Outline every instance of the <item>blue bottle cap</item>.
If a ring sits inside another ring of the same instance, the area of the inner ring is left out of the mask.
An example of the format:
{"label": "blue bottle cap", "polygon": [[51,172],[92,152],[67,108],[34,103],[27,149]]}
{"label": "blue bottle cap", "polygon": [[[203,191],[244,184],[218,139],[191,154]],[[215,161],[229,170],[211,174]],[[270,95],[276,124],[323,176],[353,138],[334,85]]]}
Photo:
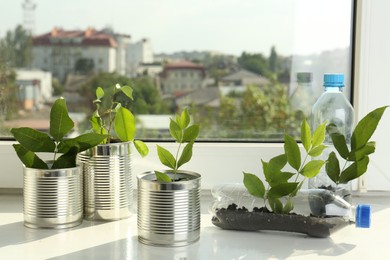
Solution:
{"label": "blue bottle cap", "polygon": [[344,74],[324,74],[324,81],[323,86],[328,87],[344,87]]}
{"label": "blue bottle cap", "polygon": [[371,219],[371,210],[370,205],[361,204],[356,207],[356,227],[361,228],[368,228],[370,227]]}

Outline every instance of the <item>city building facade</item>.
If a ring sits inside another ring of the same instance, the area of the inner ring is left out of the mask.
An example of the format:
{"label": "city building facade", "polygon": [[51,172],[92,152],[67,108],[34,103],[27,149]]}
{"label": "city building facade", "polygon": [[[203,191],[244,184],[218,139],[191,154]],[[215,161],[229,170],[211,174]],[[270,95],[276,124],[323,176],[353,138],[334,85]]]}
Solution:
{"label": "city building facade", "polygon": [[64,82],[68,74],[84,74],[104,72],[115,72],[122,75],[132,76],[136,74],[139,65],[143,63],[153,63],[153,52],[150,40],[144,39],[132,44],[130,35],[114,33],[112,29],[104,29],[99,31],[92,28],[85,30],[65,30],[58,28],[53,28],[51,32],[33,37],[33,67],[52,72],[53,76]]}
{"label": "city building facade", "polygon": [[171,95],[175,96],[192,91],[206,87],[205,86],[206,73],[203,66],[198,64],[193,63],[188,61],[181,61],[179,62],[169,63],[165,65],[163,70],[160,75],[161,92],[165,95]]}

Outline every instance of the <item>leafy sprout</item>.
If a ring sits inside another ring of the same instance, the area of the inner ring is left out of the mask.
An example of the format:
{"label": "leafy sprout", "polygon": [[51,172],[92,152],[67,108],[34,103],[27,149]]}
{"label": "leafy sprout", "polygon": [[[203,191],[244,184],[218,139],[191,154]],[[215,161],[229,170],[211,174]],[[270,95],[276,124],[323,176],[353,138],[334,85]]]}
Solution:
{"label": "leafy sprout", "polygon": [[[50,116],[50,134],[33,129],[28,127],[14,128],[11,129],[11,133],[20,144],[14,144],[13,146],[18,156],[25,166],[29,168],[44,169],[52,169],[71,168],[76,166],[76,159],[77,153],[84,151],[101,143],[107,136],[94,133],[87,133],[71,139],[65,139],[65,136],[74,128],[74,123],[69,116],[65,100],[61,98],[55,101],[51,109]],[[53,153],[53,163],[47,163],[40,158],[37,153]]]}
{"label": "leafy sprout", "polygon": [[118,139],[122,142],[133,142],[137,150],[142,157],[146,156],[148,154],[149,150],[145,143],[139,140],[134,140],[136,132],[136,123],[134,115],[132,114],[130,110],[122,106],[120,102],[116,101],[115,98],[118,93],[123,93],[128,100],[133,100],[133,89],[129,86],[121,86],[117,84],[111,88],[111,96],[109,100],[109,104],[107,109],[104,109],[102,105],[102,99],[108,96],[106,92],[99,86],[96,90],[96,99],[92,102],[97,106],[90,120],[92,126],[92,130],[96,133],[107,135],[107,138],[102,143],[110,143]]}
{"label": "leafy sprout", "polygon": [[340,162],[335,152],[330,153],[325,167],[327,174],[334,183],[339,184],[344,184],[363,175],[367,170],[369,162],[369,155],[375,152],[376,147],[376,143],[370,140],[375,131],[384,112],[388,106],[383,106],[372,111],[359,121],[352,134],[351,144],[350,149],[347,144],[345,136],[340,132],[336,125],[331,124],[326,127],[327,132],[330,136],[333,144],[337,152],[345,161],[343,165],[341,166]]}
{"label": "leafy sprout", "polygon": [[[244,173],[244,177],[243,181],[246,188],[251,195],[264,199],[265,205],[270,207],[271,211],[278,213],[289,213],[294,207],[292,199],[297,193],[307,178],[315,177],[326,162],[322,160],[310,160],[310,157],[316,157],[320,156],[326,147],[323,143],[325,136],[325,123],[321,125],[312,133],[307,121],[303,120],[301,127],[301,141],[306,153],[302,161],[300,149],[293,137],[285,133],[284,138],[284,153],[274,157],[268,162],[262,160],[262,164],[263,172],[267,186],[264,183],[259,177],[251,173]],[[292,171],[284,170],[286,168],[294,170]]]}
{"label": "leafy sprout", "polygon": [[157,145],[157,150],[159,159],[162,164],[173,170],[174,178],[172,179],[166,174],[159,171],[155,171],[156,177],[158,181],[163,182],[172,182],[176,181],[176,175],[180,167],[191,160],[192,156],[193,145],[199,133],[199,125],[195,124],[190,125],[190,117],[189,113],[186,108],[180,115],[176,115],[175,118],[171,118],[169,128],[171,135],[179,145],[175,154],[175,156],[169,151],[161,146]]}

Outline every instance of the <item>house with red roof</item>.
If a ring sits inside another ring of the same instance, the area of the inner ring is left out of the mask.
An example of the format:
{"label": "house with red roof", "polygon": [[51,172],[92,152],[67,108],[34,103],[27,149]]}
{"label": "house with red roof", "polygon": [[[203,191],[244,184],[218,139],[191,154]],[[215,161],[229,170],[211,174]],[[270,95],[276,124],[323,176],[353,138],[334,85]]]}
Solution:
{"label": "house with red roof", "polygon": [[89,28],[85,31],[79,30],[65,30],[58,28],[53,28],[52,31],[45,34],[33,37],[33,66],[47,71],[51,71],[54,76],[63,81],[69,73],[75,73],[84,64],[84,70],[88,70],[92,72],[99,72],[101,71],[112,72],[117,70],[117,54],[118,44],[116,39],[112,34],[102,31],[97,31],[93,28]]}

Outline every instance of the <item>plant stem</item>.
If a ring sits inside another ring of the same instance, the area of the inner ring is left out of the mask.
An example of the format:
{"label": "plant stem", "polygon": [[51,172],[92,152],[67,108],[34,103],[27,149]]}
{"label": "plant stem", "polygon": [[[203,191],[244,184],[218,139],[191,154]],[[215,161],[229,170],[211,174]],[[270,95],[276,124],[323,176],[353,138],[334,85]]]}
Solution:
{"label": "plant stem", "polygon": [[112,116],[112,111],[110,111],[109,116],[109,120],[108,135],[108,141],[106,142],[110,143],[111,141],[111,134],[110,134],[111,132],[113,119]]}
{"label": "plant stem", "polygon": [[[343,173],[345,169],[346,168],[349,161],[347,160],[346,160],[343,167],[342,168],[341,173]],[[340,184],[338,180],[336,183],[336,187]]]}
{"label": "plant stem", "polygon": [[54,154],[53,163],[56,159],[56,158],[58,151],[58,144],[60,143],[56,142],[55,143],[55,147]]}
{"label": "plant stem", "polygon": [[309,154],[307,153],[302,164],[301,165],[296,175],[295,181],[296,183],[299,177],[299,172],[302,170],[303,166],[304,166]]}
{"label": "plant stem", "polygon": [[179,142],[179,145],[176,153],[175,162],[174,177],[173,181],[177,180],[176,179],[176,175],[178,170],[178,159],[179,153],[182,143],[183,142]]}
{"label": "plant stem", "polygon": [[[264,203],[264,207],[267,208],[267,203],[268,199],[267,196],[265,196],[263,197]],[[267,189],[265,190],[267,190],[266,194],[268,194],[268,192],[270,189],[270,185],[268,185]],[[270,211],[272,211],[272,209],[273,208],[269,207]]]}
{"label": "plant stem", "polygon": [[341,172],[343,172],[345,169],[348,163],[348,160],[346,160],[343,167]]}
{"label": "plant stem", "polygon": [[116,88],[116,86],[114,86],[113,89],[114,92],[111,98],[111,100],[110,109],[108,115],[109,113],[109,122],[108,131],[107,135],[108,133],[107,143],[110,143],[111,141],[111,132],[113,119],[112,115],[112,111],[114,107],[115,104],[114,99]]}

